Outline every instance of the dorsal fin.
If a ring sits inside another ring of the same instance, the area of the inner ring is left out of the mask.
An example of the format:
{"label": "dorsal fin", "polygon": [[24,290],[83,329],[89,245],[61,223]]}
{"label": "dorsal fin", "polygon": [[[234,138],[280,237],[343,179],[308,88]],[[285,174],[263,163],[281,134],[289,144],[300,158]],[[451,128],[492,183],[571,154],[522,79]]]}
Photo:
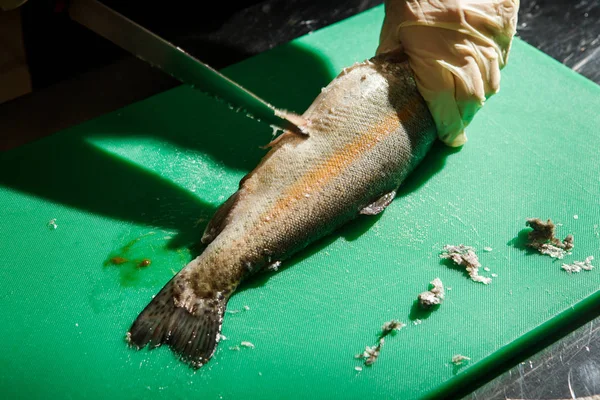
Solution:
{"label": "dorsal fin", "polygon": [[201,239],[201,242],[206,245],[213,241],[229,222],[229,218],[230,212],[233,207],[237,201],[239,191],[233,194],[229,199],[218,208],[213,217],[209,222],[205,230]]}

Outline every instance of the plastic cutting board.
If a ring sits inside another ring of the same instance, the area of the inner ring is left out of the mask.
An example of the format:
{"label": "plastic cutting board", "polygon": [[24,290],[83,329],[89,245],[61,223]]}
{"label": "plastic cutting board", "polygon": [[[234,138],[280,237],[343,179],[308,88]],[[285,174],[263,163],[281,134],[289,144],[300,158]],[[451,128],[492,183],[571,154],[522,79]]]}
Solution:
{"label": "plastic cutting board", "polygon": [[[167,347],[137,352],[127,348],[123,338],[132,321],[164,283],[191,258],[203,227],[218,205],[234,192],[241,177],[259,162],[272,130],[187,87],[179,87],[0,156],[0,335],[2,339],[0,389],[3,398],[172,398],[364,398],[408,399],[446,396],[472,388],[499,372],[500,367],[577,319],[598,315],[600,268],[571,275],[560,269],[562,262],[523,250],[519,236],[527,217],[552,218],[558,225],[558,235],[574,234],[576,247],[566,263],[593,255],[600,263],[600,88],[517,39],[502,81],[502,92],[491,99],[469,128],[469,143],[455,153],[438,144],[402,188],[399,196],[381,217],[361,218],[285,263],[288,268],[252,281],[231,299],[224,322],[222,341],[211,363],[196,372],[179,362]],[[384,9],[378,7],[226,69],[227,74],[277,106],[302,112],[319,92],[341,69],[374,54]],[[472,245],[478,249],[482,264],[498,275],[489,286],[471,281],[464,272],[440,262],[439,253],[446,243]],[[355,355],[376,342],[381,324],[396,317],[408,325],[387,341],[376,364],[357,372]],[[414,300],[436,276],[448,287],[446,303],[428,316],[415,313]],[[472,359],[460,368],[450,362],[455,353]],[[255,344],[255,349],[231,350],[243,340]],[[152,261],[148,267],[137,267],[144,258]],[[111,265],[113,257],[121,257],[123,264]],[[57,229],[46,226],[54,218]]]}

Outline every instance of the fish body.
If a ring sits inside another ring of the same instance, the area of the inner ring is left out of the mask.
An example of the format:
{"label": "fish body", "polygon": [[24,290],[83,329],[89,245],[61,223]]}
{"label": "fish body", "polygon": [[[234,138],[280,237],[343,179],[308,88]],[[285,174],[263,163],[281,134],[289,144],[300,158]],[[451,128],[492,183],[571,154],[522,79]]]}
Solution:
{"label": "fish body", "polygon": [[302,116],[306,135],[287,131],[271,143],[271,149],[256,168],[241,180],[239,190],[220,207],[207,227],[201,241],[208,245],[201,255],[194,259],[175,276],[139,315],[127,335],[130,344],[140,348],[147,345],[158,346],[165,342],[187,362],[197,368],[208,361],[214,352],[220,337],[221,324],[228,299],[243,280],[256,272],[270,267],[275,269],[288,257],[361,214],[378,214],[391,202],[400,183],[424,156],[436,137],[435,125],[425,102],[418,91],[409,64],[394,54],[384,54],[346,69],[326,87]]}

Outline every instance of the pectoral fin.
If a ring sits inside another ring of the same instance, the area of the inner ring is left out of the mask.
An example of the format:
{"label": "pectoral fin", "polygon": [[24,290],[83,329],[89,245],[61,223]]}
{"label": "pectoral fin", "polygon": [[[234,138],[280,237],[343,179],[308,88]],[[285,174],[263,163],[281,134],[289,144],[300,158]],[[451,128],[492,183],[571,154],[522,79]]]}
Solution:
{"label": "pectoral fin", "polygon": [[385,194],[378,199],[374,202],[364,208],[360,212],[360,214],[367,215],[376,215],[380,213],[392,202],[396,195],[396,191],[395,190]]}

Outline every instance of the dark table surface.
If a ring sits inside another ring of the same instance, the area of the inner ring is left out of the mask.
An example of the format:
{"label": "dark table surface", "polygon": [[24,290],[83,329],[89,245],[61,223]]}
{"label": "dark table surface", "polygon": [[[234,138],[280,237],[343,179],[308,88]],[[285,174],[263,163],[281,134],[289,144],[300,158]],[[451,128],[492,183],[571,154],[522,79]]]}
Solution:
{"label": "dark table surface", "polygon": [[[22,10],[25,41],[34,90],[32,94],[0,105],[0,124],[3,128],[1,148],[5,149],[19,145],[114,110],[177,85],[176,81],[125,53],[57,13],[53,1],[26,3]],[[269,0],[265,1],[243,0],[237,5],[211,6],[210,13],[198,2],[175,0],[160,9],[140,0],[126,1],[106,0],[105,3],[217,68],[222,68],[382,3],[377,0]],[[476,399],[561,399],[600,396],[600,316],[593,321],[583,321],[580,327],[574,326],[572,332],[478,389],[466,398]],[[600,85],[600,1],[522,0],[519,15],[518,36],[575,71]]]}

